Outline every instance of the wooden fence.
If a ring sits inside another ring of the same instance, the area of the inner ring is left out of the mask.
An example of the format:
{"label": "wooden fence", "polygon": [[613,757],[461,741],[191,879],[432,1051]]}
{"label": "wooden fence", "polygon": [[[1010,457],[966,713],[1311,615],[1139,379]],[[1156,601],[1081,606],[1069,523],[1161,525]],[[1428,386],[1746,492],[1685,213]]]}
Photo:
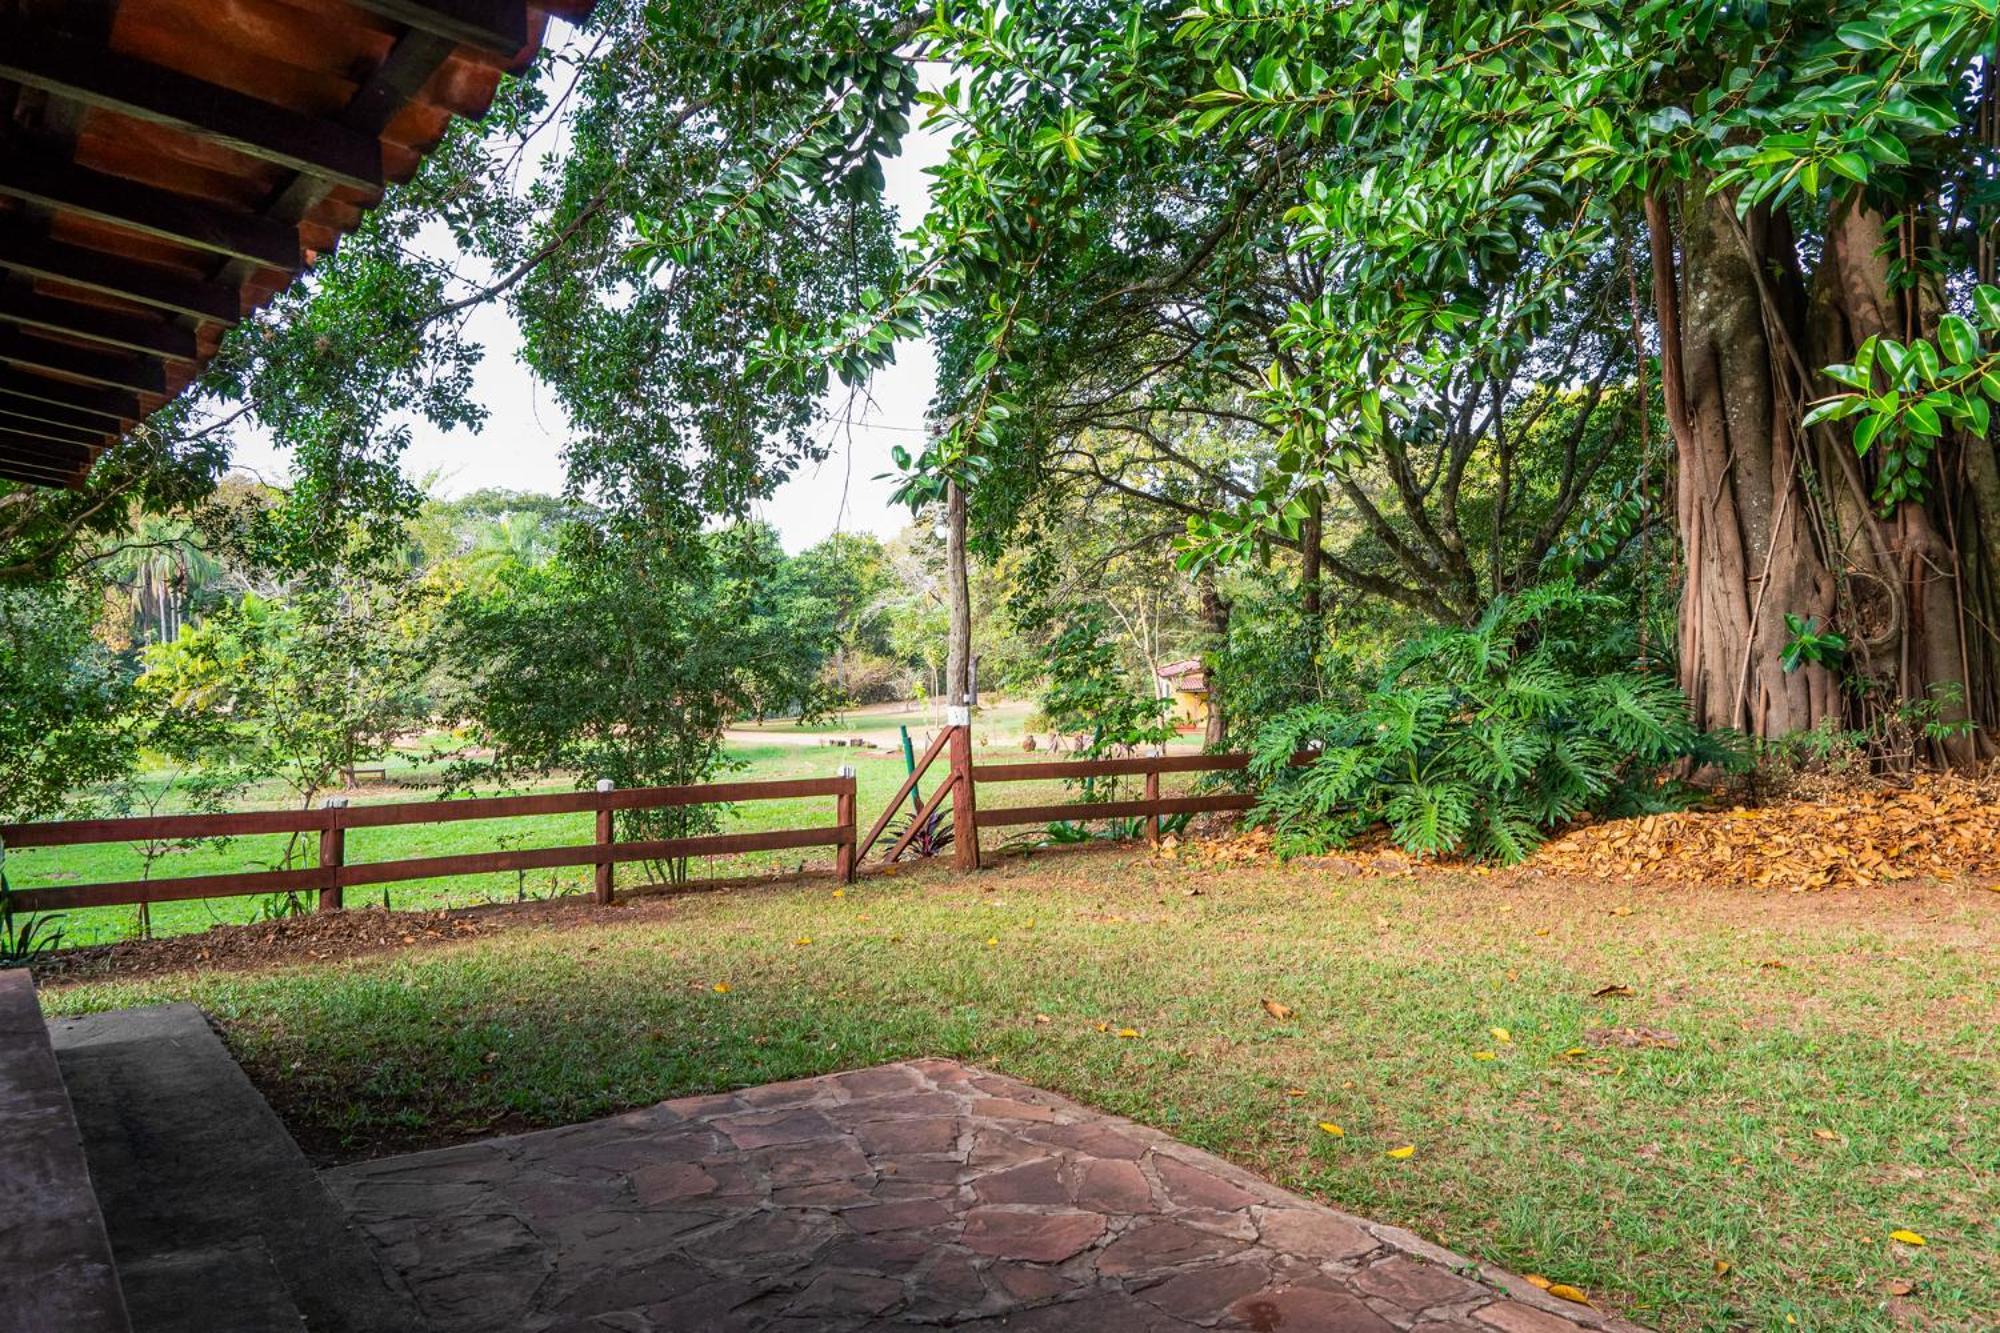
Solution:
{"label": "wooden fence", "polygon": [[[345,888],[441,877],[583,865],[595,866],[595,896],[600,903],[612,901],[613,866],[627,862],[823,846],[836,848],[836,871],[844,880],[853,878],[856,841],[856,783],[852,775],[833,778],[742,782],[356,806],[330,805],[317,809],[65,821],[0,826],[0,843],[9,849],[117,842],[138,844],[266,834],[317,834],[318,864],[300,868],[15,889],[15,910],[32,912],[274,893],[316,893],[320,910],[338,910]],[[345,833],[353,829],[587,812],[596,814],[595,840],[585,844],[355,863],[345,860]],[[622,810],[646,810],[819,796],[835,797],[835,822],[828,826],[615,842],[613,814]]]}
{"label": "wooden fence", "polygon": [[[1251,758],[1244,753],[1142,756],[1102,759],[975,764],[970,761],[971,745],[966,727],[951,727],[941,732],[858,848],[857,859],[864,860],[901,805],[942,750],[950,748],[948,773],[882,859],[894,862],[908,846],[919,826],[936,812],[948,795],[952,803],[953,848],[957,868],[970,870],[980,865],[979,832],[987,828],[1107,819],[1143,818],[1148,841],[1158,842],[1162,816],[1247,810],[1256,804],[1257,796],[1240,792],[1218,792],[1181,796],[1162,796],[1159,783],[1163,774],[1243,771]],[[1114,777],[1143,776],[1143,797],[1134,799],[1038,804],[981,809],[978,788],[983,784]],[[1293,762],[1310,762],[1312,756],[1300,755]]]}
{"label": "wooden fence", "polygon": [[[1142,819],[1147,839],[1157,842],[1163,816],[1249,810],[1258,799],[1250,793],[1226,791],[1165,797],[1160,790],[1163,775],[1243,771],[1250,757],[1240,753],[973,764],[969,727],[942,729],[867,834],[857,838],[855,777],[739,782],[353,806],[338,803],[312,809],[68,821],[0,826],[0,844],[10,849],[101,843],[149,844],[256,835],[317,835],[317,863],[306,867],[14,889],[14,908],[26,913],[274,893],[314,893],[320,910],[339,910],[346,888],[466,875],[588,865],[595,867],[595,896],[600,903],[612,901],[614,866],[628,862],[814,847],[833,847],[838,877],[849,881],[936,759],[947,758],[942,777],[882,859],[895,861],[949,798],[955,866],[974,870],[981,864],[980,834],[983,829],[1107,819]],[[355,829],[588,812],[596,816],[594,841],[569,845],[363,862],[347,861],[346,833]],[[835,798],[834,823],[825,826],[616,842],[614,813],[821,796]],[[979,789],[985,784],[1141,776],[1144,790],[1138,798],[980,808]]]}

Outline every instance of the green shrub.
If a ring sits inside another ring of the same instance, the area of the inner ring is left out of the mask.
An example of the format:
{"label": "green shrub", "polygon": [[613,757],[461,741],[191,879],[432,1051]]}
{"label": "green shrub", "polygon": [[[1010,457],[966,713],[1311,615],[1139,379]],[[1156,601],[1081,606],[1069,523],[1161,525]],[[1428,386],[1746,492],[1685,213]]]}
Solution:
{"label": "green shrub", "polygon": [[[1385,824],[1396,843],[1413,854],[1459,854],[1511,864],[1525,857],[1552,831],[1583,813],[1624,814],[1684,806],[1692,790],[1665,775],[1672,766],[1733,763],[1734,746],[1694,730],[1684,698],[1672,680],[1607,659],[1605,620],[1619,604],[1563,581],[1496,600],[1473,627],[1434,630],[1404,645],[1387,663],[1377,685],[1347,700],[1317,702],[1276,717],[1259,732],[1252,768],[1264,795],[1252,818],[1271,826],[1282,854],[1312,853],[1345,844],[1366,830]],[[1293,766],[1293,755],[1318,750],[1314,763]]]}

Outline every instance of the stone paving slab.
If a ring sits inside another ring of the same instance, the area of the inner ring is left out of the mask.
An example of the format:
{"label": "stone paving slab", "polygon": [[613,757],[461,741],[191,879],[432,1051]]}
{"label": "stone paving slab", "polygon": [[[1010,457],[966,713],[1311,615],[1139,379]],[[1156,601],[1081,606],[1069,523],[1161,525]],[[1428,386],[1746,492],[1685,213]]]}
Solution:
{"label": "stone paving slab", "polygon": [[670,1102],[603,1121],[338,1168],[323,1177],[386,1263],[400,1272],[438,1333],[543,1333],[940,1328],[1017,1333],[1149,1333],[1196,1328],[1314,1333],[1645,1333],[1632,1324],[1553,1298],[1517,1278],[1436,1247],[1411,1234],[1316,1205],[1158,1132],[973,1067],[925,1060]]}

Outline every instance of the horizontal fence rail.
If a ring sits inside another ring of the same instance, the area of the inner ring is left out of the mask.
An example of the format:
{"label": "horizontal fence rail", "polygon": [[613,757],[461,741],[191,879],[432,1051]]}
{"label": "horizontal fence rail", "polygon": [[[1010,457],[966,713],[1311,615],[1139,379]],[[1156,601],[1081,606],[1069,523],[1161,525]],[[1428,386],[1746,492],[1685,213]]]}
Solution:
{"label": "horizontal fence rail", "polygon": [[[1254,809],[1260,799],[1251,793],[1220,791],[1186,796],[1161,796],[1160,777],[1164,774],[1246,771],[1252,758],[1247,753],[1135,756],[1099,759],[970,764],[967,776],[972,790],[982,784],[1129,776],[1144,776],[1144,794],[1142,798],[976,808],[976,829],[1109,819],[1143,818],[1147,841],[1158,843],[1161,817],[1185,814],[1232,812]],[[1309,764],[1317,757],[1312,753],[1293,755],[1293,765]]]}
{"label": "horizontal fence rail", "polygon": [[[321,909],[339,909],[344,888],[463,875],[583,865],[596,866],[596,897],[610,902],[614,865],[638,861],[824,846],[836,848],[836,868],[844,880],[853,877],[856,787],[853,775],[834,778],[736,782],[357,806],[331,805],[316,809],[79,820],[0,826],[0,845],[13,849],[115,842],[139,844],[269,834],[319,834],[319,863],[311,867],[15,889],[12,893],[16,911],[32,912],[276,893],[318,892]],[[553,847],[347,863],[344,843],[347,830],[527,816],[596,813],[595,841]],[[827,826],[618,842],[613,837],[613,815],[619,811],[664,809],[833,795],[836,822]]]}

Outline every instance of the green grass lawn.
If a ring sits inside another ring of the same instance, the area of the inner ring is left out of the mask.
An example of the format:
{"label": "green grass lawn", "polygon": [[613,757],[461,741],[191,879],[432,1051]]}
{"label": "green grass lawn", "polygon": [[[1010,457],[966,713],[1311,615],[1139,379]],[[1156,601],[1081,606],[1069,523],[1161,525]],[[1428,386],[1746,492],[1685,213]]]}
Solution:
{"label": "green grass lawn", "polygon": [[[1155,1126],[1334,1205],[1407,1227],[1482,1258],[1585,1288],[1600,1304],[1663,1330],[1960,1330],[1990,1326],[2000,1303],[2000,989],[2000,894],[1938,887],[1802,896],[1559,885],[1522,876],[1349,880],[1301,866],[1217,868],[1120,853],[1036,856],[963,878],[931,870],[868,879],[838,895],[822,880],[570,910],[477,939],[330,964],[75,985],[44,993],[54,1013],[185,998],[204,1007],[304,1144],[327,1157],[388,1151],[510,1128],[563,1124],[664,1098],[923,1055],[971,1060]],[[1649,1030],[1662,1045],[1620,1045],[1617,1030]],[[1904,1227],[1928,1238],[1921,1249],[1889,1238]]]}
{"label": "green grass lawn", "polygon": [[[344,852],[350,863],[589,843],[593,839],[594,815],[573,814],[350,830]],[[729,758],[740,767],[719,775],[720,780],[772,780],[834,776],[843,764],[856,768],[859,831],[864,833],[898,789],[907,771],[900,754],[773,742],[731,744]],[[423,880],[348,890],[349,906],[382,905],[408,911],[589,892],[592,867],[580,867]],[[9,851],[5,866],[14,888],[142,879],[145,859],[136,845],[113,843]],[[174,849],[155,862],[151,878],[251,872],[283,866],[288,837],[259,835]],[[154,904],[149,911],[155,935],[183,934],[256,919],[280,905],[280,899],[246,896]],[[833,797],[744,802],[724,812],[722,826],[727,832],[832,826],[836,819]],[[832,864],[832,847],[706,858],[690,866],[696,879],[772,874]],[[140,931],[137,907],[120,906],[64,912],[60,923],[66,947],[134,939]],[[398,754],[385,767],[395,789],[373,784],[355,797],[356,803],[431,800],[439,784],[438,770],[416,755]],[[1064,799],[1062,783],[1012,784],[996,800],[1018,803]],[[251,791],[233,809],[283,808],[292,804],[275,784]],[[620,888],[645,883],[647,867],[626,863],[616,870]],[[980,759],[1024,757],[996,736]],[[294,865],[311,865],[317,841],[302,838]],[[946,772],[942,760],[926,775],[922,789],[927,795]],[[573,790],[573,783],[558,780],[531,788],[537,791]],[[1185,788],[1186,779],[1168,779],[1169,792]]]}

